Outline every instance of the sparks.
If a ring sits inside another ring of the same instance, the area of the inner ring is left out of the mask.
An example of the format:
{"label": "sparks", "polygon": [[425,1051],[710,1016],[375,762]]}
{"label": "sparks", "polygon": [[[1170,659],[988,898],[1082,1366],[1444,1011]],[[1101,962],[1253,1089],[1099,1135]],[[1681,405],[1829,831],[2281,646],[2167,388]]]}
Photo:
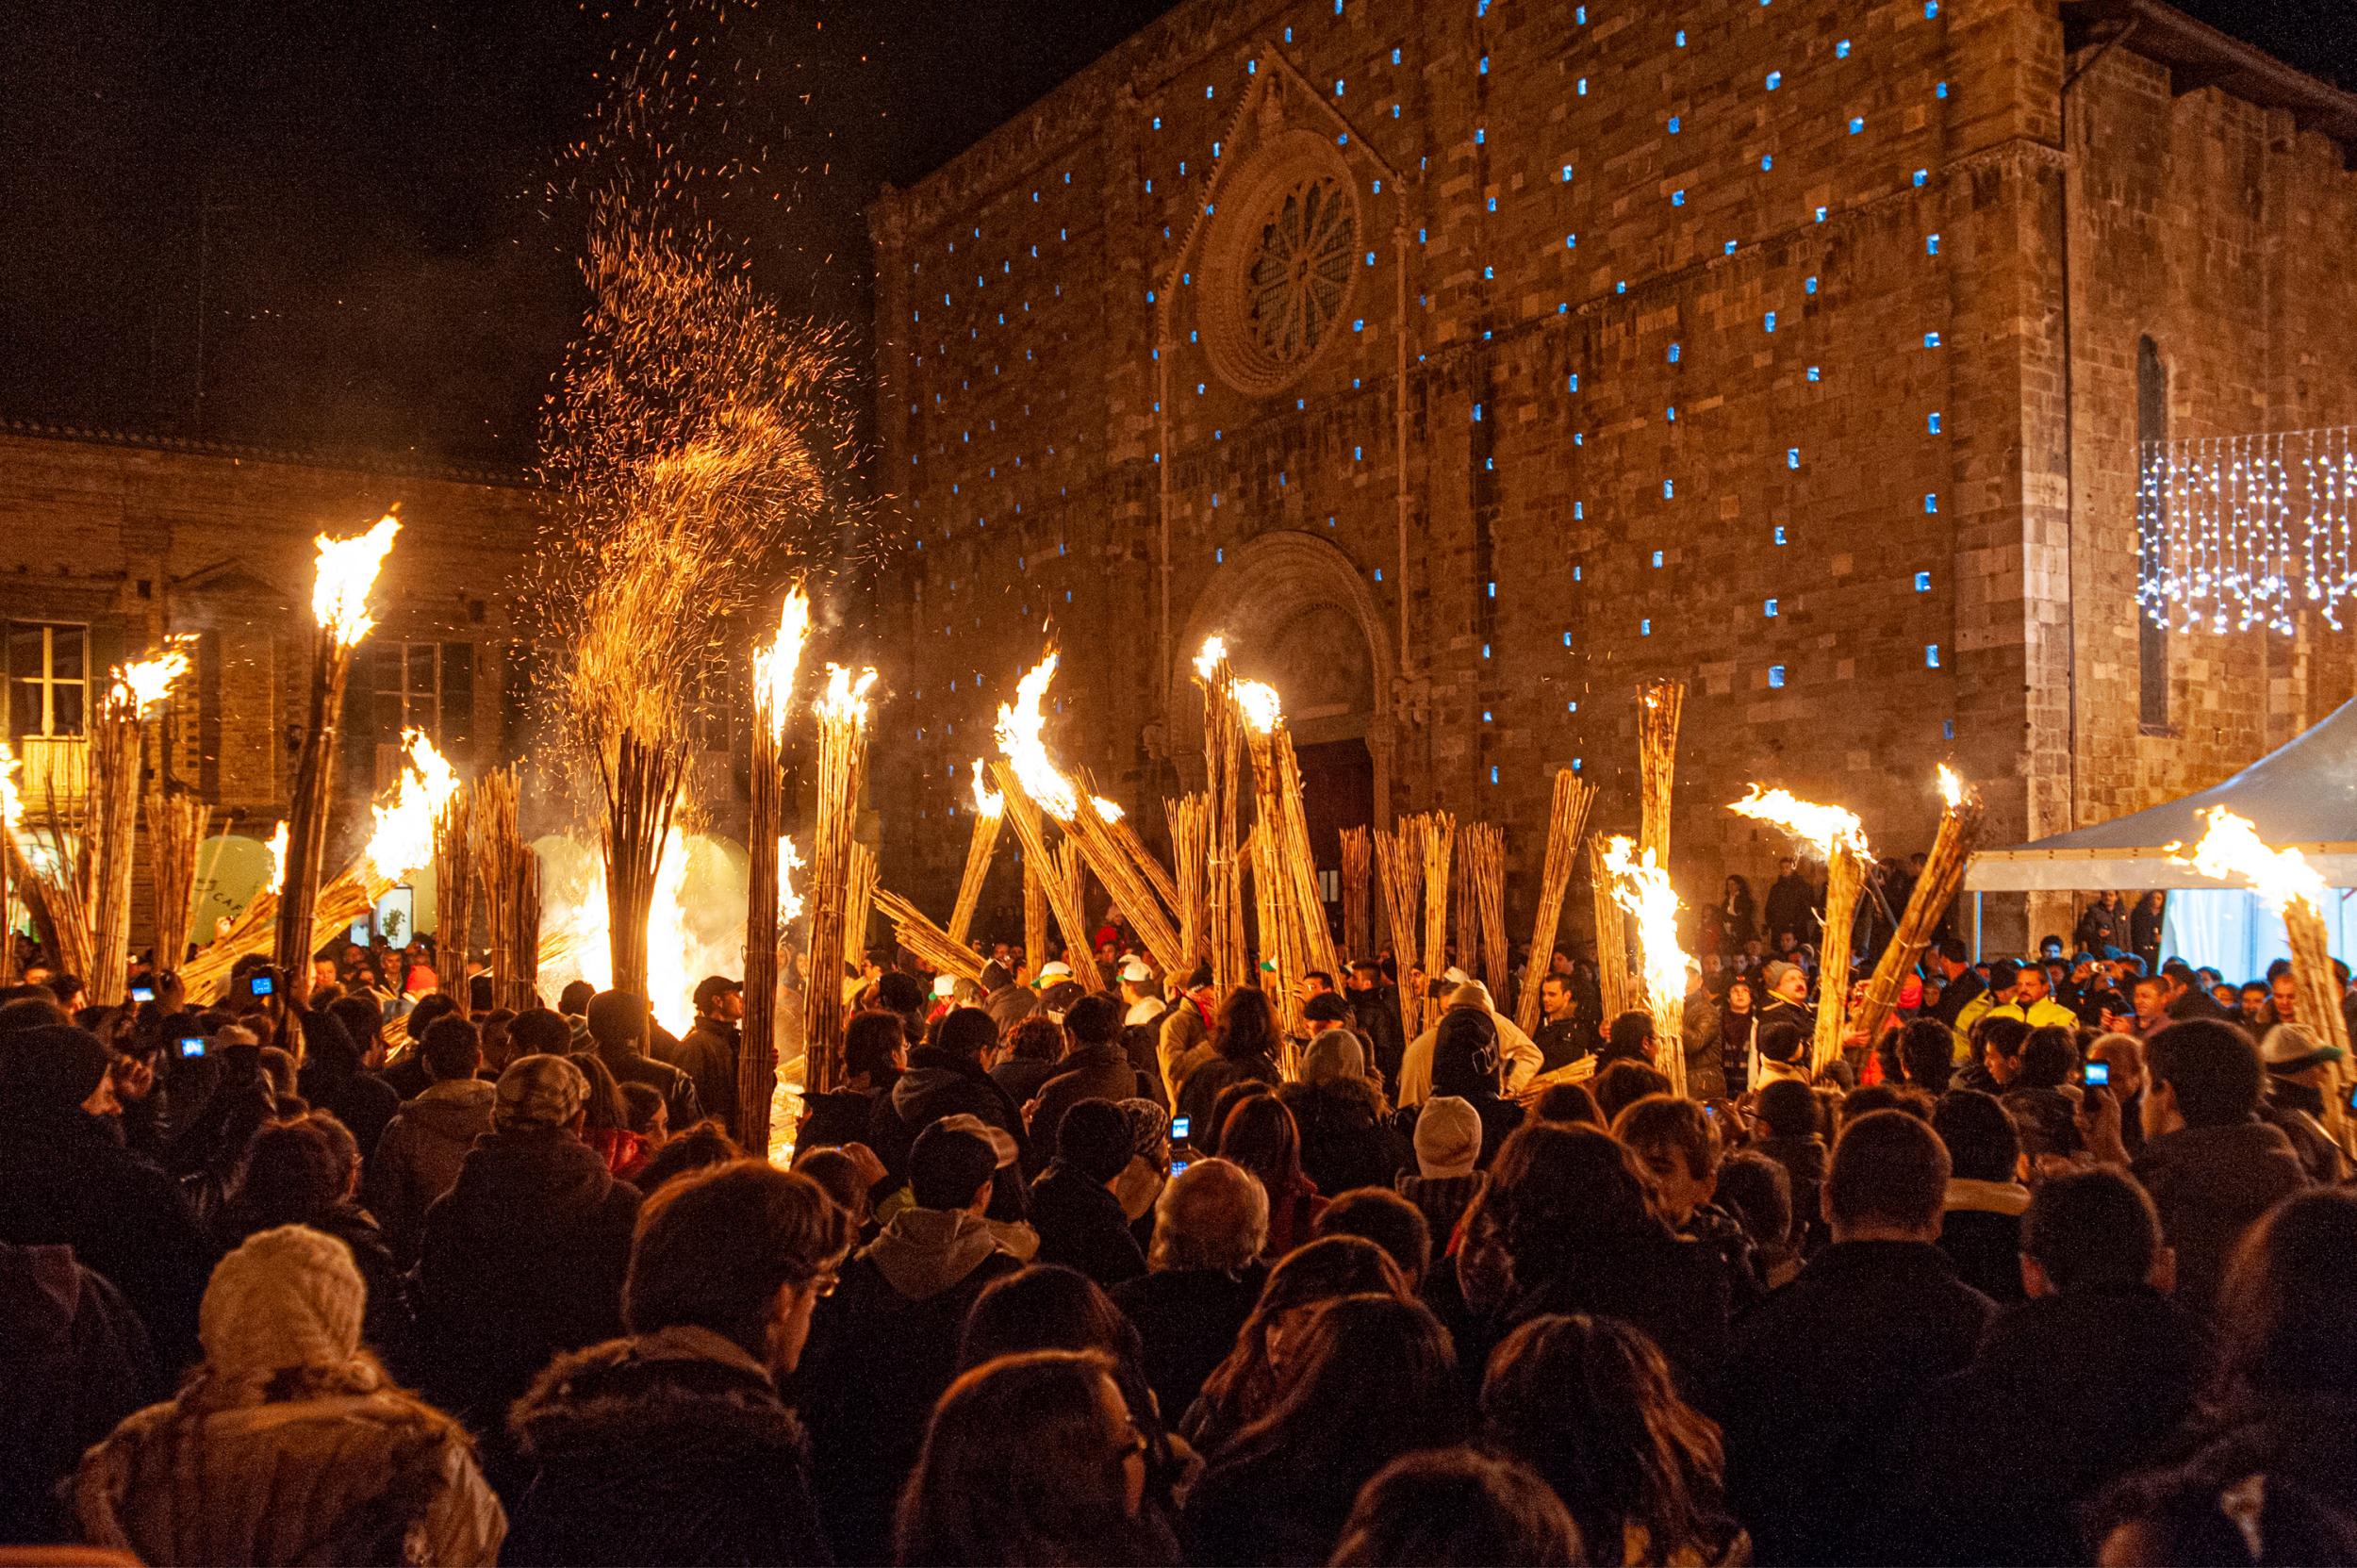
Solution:
{"label": "sparks", "polygon": [[1246,722],[1257,732],[1264,734],[1272,733],[1282,718],[1281,699],[1276,689],[1265,683],[1248,680],[1236,682],[1233,688],[1237,703]]}
{"label": "sparks", "polygon": [[1747,799],[1729,804],[1730,811],[1780,827],[1801,841],[1813,847],[1821,857],[1830,858],[1837,846],[1846,847],[1861,858],[1871,858],[1871,851],[1858,816],[1843,808],[1806,801],[1783,789],[1764,790],[1755,783]]}
{"label": "sparks", "polygon": [[1664,1001],[1682,1001],[1686,988],[1689,959],[1679,944],[1677,931],[1678,900],[1664,870],[1656,866],[1650,848],[1637,857],[1632,840],[1616,834],[1606,843],[1605,865],[1612,876],[1612,899],[1636,918],[1645,982],[1656,1007]]}
{"label": "sparks", "polygon": [[815,710],[822,718],[849,721],[855,726],[864,727],[867,721],[870,707],[868,692],[878,678],[878,672],[871,668],[856,674],[849,668],[829,663],[826,692],[815,705]]}
{"label": "sparks", "polygon": [[401,525],[396,516],[389,511],[366,533],[340,540],[322,534],[317,537],[318,565],[312,602],[315,619],[338,644],[348,647],[359,642],[374,625],[366,602]]}
{"label": "sparks", "polygon": [[268,891],[275,896],[283,892],[286,864],[289,842],[289,823],[282,818],[276,825],[268,846],[271,856],[271,870],[268,882]]}
{"label": "sparks", "polygon": [[1069,823],[1078,812],[1078,795],[1070,783],[1056,769],[1044,744],[1044,698],[1057,668],[1059,657],[1052,650],[1019,681],[1016,703],[999,705],[996,734],[999,751],[1008,761],[1025,793],[1058,822]]}
{"label": "sparks", "polygon": [[2165,851],[2173,863],[2187,865],[2204,876],[2222,881],[2242,880],[2279,916],[2296,902],[2322,916],[2327,887],[2324,878],[2297,849],[2273,850],[2259,837],[2252,821],[2222,806],[2204,812],[2210,823],[2202,838],[2189,855],[2181,842],[2167,846]]}
{"label": "sparks", "polygon": [[114,668],[108,701],[130,711],[133,717],[142,717],[147,709],[167,696],[176,681],[187,673],[191,664],[186,649],[176,643],[158,655]]}
{"label": "sparks", "polygon": [[1223,636],[1212,635],[1206,637],[1194,663],[1198,676],[1206,682],[1212,680],[1217,669],[1228,658],[1228,649]]}
{"label": "sparks", "polygon": [[754,692],[757,708],[766,716],[774,739],[783,735],[799,666],[811,625],[810,602],[802,586],[799,583],[784,595],[775,641],[755,650],[753,656]]}
{"label": "sparks", "polygon": [[433,860],[434,823],[459,784],[454,769],[422,731],[405,731],[404,740],[409,758],[388,801],[371,806],[377,826],[365,853],[376,880],[395,883]]}
{"label": "sparks", "polygon": [[990,790],[984,783],[984,760],[977,756],[972,763],[972,785],[975,807],[978,814],[985,817],[996,818],[1003,813],[1004,798],[1001,793]]}

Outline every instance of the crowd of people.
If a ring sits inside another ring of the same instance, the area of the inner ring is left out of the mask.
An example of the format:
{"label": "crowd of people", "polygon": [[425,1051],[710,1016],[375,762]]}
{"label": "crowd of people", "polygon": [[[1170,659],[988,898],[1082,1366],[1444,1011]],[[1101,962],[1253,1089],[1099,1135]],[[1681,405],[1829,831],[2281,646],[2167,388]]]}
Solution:
{"label": "crowd of people", "polygon": [[851,977],[839,1087],[803,1100],[788,1170],[737,1145],[738,984],[705,980],[693,1031],[674,1040],[635,995],[569,988],[554,1007],[503,1014],[470,986],[390,995],[341,954],[297,977],[242,965],[222,1003],[189,1010],[171,974],[143,973],[137,1005],[88,1010],[72,977],[39,975],[0,999],[0,1543],[61,1543],[151,1563],[2357,1563],[2357,1195],[2349,1190],[2337,1049],[2301,1024],[2289,973],[2221,997],[2200,971],[2106,942],[1979,966],[1951,941],[1922,966],[1889,1028],[1815,1063],[1805,944],[1696,966],[1682,1038],[1657,1040],[1650,1013],[1603,1017],[1591,966],[1532,963],[1545,1021],[1527,1035],[1462,971],[1401,976],[1380,952],[1288,995],[1153,972],[1114,929],[1069,963],[994,950],[979,983],[929,977],[890,952]]}

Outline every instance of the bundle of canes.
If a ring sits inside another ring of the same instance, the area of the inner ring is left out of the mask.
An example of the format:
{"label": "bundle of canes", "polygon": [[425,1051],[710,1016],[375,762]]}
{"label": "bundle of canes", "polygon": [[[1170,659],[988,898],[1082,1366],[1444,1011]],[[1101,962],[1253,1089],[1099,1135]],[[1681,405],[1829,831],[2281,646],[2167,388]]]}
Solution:
{"label": "bundle of canes", "polygon": [[1482,933],[1478,913],[1475,864],[1480,851],[1476,846],[1481,823],[1467,823],[1459,830],[1452,877],[1452,928],[1456,933],[1456,966],[1471,977],[1483,977]]}
{"label": "bundle of canes", "polygon": [[435,875],[438,991],[455,1002],[463,1015],[470,1003],[467,964],[472,948],[476,860],[474,792],[463,784],[453,792],[434,821],[433,863]]}
{"label": "bundle of canes", "polygon": [[1920,963],[1940,920],[1958,893],[1984,816],[1980,795],[1944,764],[1938,770],[1944,807],[1931,847],[1898,924],[1847,1024],[1850,1037],[1871,1046],[1895,1008],[1904,980]]}
{"label": "bundle of canes", "polygon": [[2243,882],[2285,922],[2296,990],[2296,1017],[2320,1047],[2337,1048],[2339,1055],[2331,1071],[2334,1081],[2323,1095],[2326,1129],[2347,1150],[2351,1131],[2345,1104],[2350,1077],[2349,1035],[2339,1001],[2344,992],[2330,953],[2324,901],[2332,896],[2323,877],[2297,849],[2275,850],[2259,837],[2254,823],[2225,807],[2206,811],[2209,826],[2189,855],[2179,843],[2166,848],[2170,859],[2215,880]]}
{"label": "bundle of canes", "polygon": [[67,817],[52,787],[37,818],[38,839],[17,858],[18,879],[45,947],[58,971],[87,977],[93,967],[95,866],[87,841],[69,831]]}
{"label": "bundle of canes", "polygon": [[1110,834],[1151,889],[1162,907],[1170,912],[1170,922],[1175,928],[1178,913],[1178,893],[1173,869],[1164,867],[1140,835],[1130,818],[1117,807],[1106,810],[1112,803],[1099,799],[1096,803]]}
{"label": "bundle of canes", "polygon": [[[1068,890],[1073,905],[1085,913],[1089,902],[1087,896],[1087,866],[1075,842],[1068,835],[1055,846],[1056,867],[1059,878]],[[1078,955],[1067,952],[1067,962],[1077,972],[1085,969],[1102,975],[1095,961],[1094,941],[1080,948]]]}
{"label": "bundle of canes", "polygon": [[1340,835],[1342,865],[1343,940],[1351,961],[1370,958],[1374,951],[1372,890],[1373,853],[1370,831],[1365,825],[1343,829]]}
{"label": "bundle of canes", "polygon": [[1604,1024],[1639,1006],[1639,995],[1630,972],[1624,908],[1615,896],[1612,873],[1606,862],[1606,845],[1591,839],[1589,859],[1595,916],[1595,935],[1600,999]]}
{"label": "bundle of canes", "polygon": [[1422,949],[1428,981],[1446,966],[1446,922],[1452,853],[1457,828],[1453,814],[1438,811],[1428,814],[1425,840],[1425,928]]}
{"label": "bundle of canes", "polygon": [[1210,822],[1209,851],[1206,869],[1210,920],[1209,949],[1216,986],[1223,996],[1248,979],[1243,928],[1243,863],[1240,856],[1243,725],[1234,698],[1235,682],[1223,638],[1208,637],[1194,664],[1203,694],[1206,795]]}
{"label": "bundle of canes", "polygon": [[812,618],[805,587],[798,583],[783,595],[776,637],[755,647],[752,656],[753,725],[752,732],[748,850],[748,900],[744,966],[744,1008],[738,1057],[738,1128],[733,1130],[744,1148],[766,1151],[778,1055],[778,992],[784,817],[783,750],[795,683]]}
{"label": "bundle of canes", "polygon": [[1506,845],[1504,829],[1485,822],[1468,828],[1459,859],[1474,887],[1474,914],[1482,934],[1483,973],[1494,1001],[1508,995],[1510,969],[1505,925]]}
{"label": "bundle of canes", "polygon": [[1528,960],[1516,999],[1516,1023],[1526,1033],[1535,1033],[1541,1022],[1541,979],[1549,969],[1558,932],[1562,907],[1595,791],[1568,767],[1557,772],[1550,810],[1549,826]]}
{"label": "bundle of canes", "polygon": [[339,722],[354,648],[374,624],[367,601],[401,525],[389,511],[367,532],[342,541],[320,535],[312,605],[316,626],[308,715],[291,798],[288,842],[276,910],[275,962],[283,972],[308,980]]}
{"label": "bundle of canes", "polygon": [[[1267,872],[1281,883],[1275,897],[1276,912],[1294,928],[1293,936],[1281,946],[1297,964],[1293,979],[1313,970],[1333,976],[1338,966],[1308,834],[1296,754],[1283,719],[1279,695],[1263,682],[1234,682],[1231,686],[1253,765],[1257,817],[1269,826]],[[1271,946],[1264,932],[1262,948]]]}
{"label": "bundle of canes", "polygon": [[1289,1044],[1301,1025],[1299,983],[1307,966],[1300,949],[1300,924],[1292,908],[1293,883],[1272,825],[1266,818],[1257,818],[1249,841],[1259,940],[1259,956],[1267,978],[1264,986],[1279,1016],[1282,1035]]}
{"label": "bundle of canes", "polygon": [[474,845],[483,896],[486,933],[495,1007],[521,1012],[540,1005],[536,986],[540,964],[540,863],[537,855],[519,832],[519,772],[514,765],[484,774],[474,786]]}
{"label": "bundle of canes", "polygon": [[980,984],[986,961],[934,922],[913,902],[889,890],[878,886],[873,895],[875,906],[893,926],[898,943],[918,959],[934,969]]}
{"label": "bundle of canes", "polygon": [[[1113,801],[1094,794],[1091,781],[1082,773],[1077,781],[1076,808],[1068,820],[1060,820],[1066,839],[1124,914],[1156,967],[1165,974],[1182,972],[1189,959],[1150,880],[1141,868],[1140,859],[1152,860],[1141,842],[1133,851],[1124,841],[1122,811]],[[1133,831],[1125,836],[1134,842]]]}
{"label": "bundle of canes", "polygon": [[1418,914],[1423,876],[1424,838],[1429,825],[1423,817],[1401,817],[1394,832],[1376,831],[1373,835],[1381,899],[1392,943],[1400,996],[1403,1028],[1411,1039],[1420,1032],[1425,1000],[1410,980],[1417,964]]}
{"label": "bundle of canes", "polygon": [[1873,860],[1858,817],[1845,809],[1804,801],[1782,789],[1763,790],[1755,783],[1747,798],[1729,806],[1739,815],[1780,826],[1815,850],[1826,862],[1828,877],[1819,960],[1819,992],[1811,1058],[1811,1071],[1821,1071],[1842,1052],[1847,1016],[1854,918],[1865,873]]}
{"label": "bundle of canes", "polygon": [[857,972],[866,954],[866,939],[878,878],[878,867],[872,850],[866,845],[855,842],[850,847],[849,872],[846,892],[843,937],[843,960],[846,966]]}
{"label": "bundle of canes", "polygon": [[116,668],[95,709],[89,749],[89,795],[81,825],[82,853],[89,866],[86,917],[90,921],[88,968],[79,969],[89,999],[95,1005],[118,1005],[125,996],[135,850],[142,776],[145,712],[190,666],[186,652],[175,645],[159,655]]}
{"label": "bundle of canes", "polygon": [[[198,871],[199,849],[207,834],[211,809],[188,791],[154,790],[146,796],[145,810],[150,852],[156,962],[159,968],[175,969],[187,957],[194,886]],[[0,902],[5,902],[5,888],[0,886]]]}
{"label": "bundle of canes", "polygon": [[1639,705],[1639,746],[1640,779],[1640,848],[1653,850],[1656,866],[1666,869],[1669,862],[1673,786],[1676,744],[1686,688],[1684,681],[1658,678],[1640,686]]}
{"label": "bundle of canes", "polygon": [[984,784],[982,759],[975,758],[972,765],[973,779],[974,818],[965,863],[947,934],[954,944],[964,945],[969,937],[972,923],[1003,826],[1004,799]]}
{"label": "bundle of canes", "polygon": [[1041,873],[1050,863],[1034,860],[1032,852],[1027,846],[1021,855],[1024,933],[1026,965],[1034,976],[1047,960],[1050,917],[1047,883]]}
{"label": "bundle of canes", "polygon": [[1170,830],[1175,871],[1175,909],[1179,924],[1179,939],[1190,970],[1208,957],[1210,922],[1207,899],[1211,838],[1211,825],[1206,795],[1196,792],[1165,801],[1165,812]]}
{"label": "bundle of canes", "polygon": [[817,800],[808,862],[809,969],[804,987],[805,1091],[812,1094],[835,1090],[841,1078],[845,999],[841,974],[853,872],[853,835],[868,743],[869,690],[877,676],[871,668],[855,677],[850,670],[830,664],[826,694],[812,706],[817,728]]}
{"label": "bundle of canes", "polygon": [[[1027,945],[1031,943],[1028,901],[1035,886],[1044,899],[1063,938],[1068,962],[1084,990],[1092,993],[1103,990],[1103,978],[1093,962],[1082,962],[1093,954],[1092,934],[1076,888],[1048,847],[1040,808],[1024,790],[1010,763],[997,758],[990,767],[1005,801],[1006,815],[1024,849],[1027,902]],[[1027,946],[1027,956],[1034,975],[1045,961],[1047,933],[1043,925],[1035,946]]]}

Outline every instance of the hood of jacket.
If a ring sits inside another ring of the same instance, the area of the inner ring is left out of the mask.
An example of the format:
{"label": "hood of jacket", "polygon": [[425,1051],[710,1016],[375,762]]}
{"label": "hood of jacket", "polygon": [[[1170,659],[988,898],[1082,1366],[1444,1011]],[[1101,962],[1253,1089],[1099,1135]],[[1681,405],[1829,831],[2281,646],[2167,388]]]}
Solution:
{"label": "hood of jacket", "polygon": [[910,1065],[889,1091],[889,1101],[896,1114],[906,1124],[915,1128],[952,1114],[974,1110],[978,1098],[988,1098],[987,1077],[978,1065],[931,1047],[918,1047],[910,1053]]}
{"label": "hood of jacket", "polygon": [[1784,1165],[1801,1179],[1822,1181],[1827,1173],[1829,1163],[1828,1149],[1822,1139],[1813,1134],[1796,1136],[1774,1135],[1762,1139],[1754,1147]]}
{"label": "hood of jacket", "polygon": [[552,1225],[575,1226],[588,1223],[600,1211],[617,1184],[603,1157],[566,1131],[539,1129],[519,1131],[493,1131],[470,1147],[448,1199],[479,1233],[521,1242],[538,1237]]}
{"label": "hood of jacket", "polygon": [[577,1481],[602,1477],[611,1485],[632,1487],[650,1464],[675,1470],[691,1455],[742,1456],[749,1447],[799,1455],[803,1445],[802,1428],[777,1394],[769,1370],[729,1339],[701,1326],[674,1326],[646,1335],[608,1341],[555,1359],[511,1411],[509,1424],[522,1452],[537,1463],[566,1465]]}
{"label": "hood of jacket", "polygon": [[2182,1182],[2205,1194],[2206,1201],[2223,1207],[2245,1205],[2264,1209],[2288,1189],[2306,1184],[2305,1173],[2288,1138],[2278,1127],[2253,1120],[2223,1126],[2184,1128],[2150,1140],[2136,1164],[2148,1186]]}
{"label": "hood of jacket", "polygon": [[995,1251],[1001,1249],[997,1234],[989,1222],[965,1211],[944,1211],[909,1208],[895,1214],[865,1252],[897,1293],[912,1300],[923,1300],[959,1283]]}
{"label": "hood of jacket", "polygon": [[23,1348],[62,1345],[71,1337],[73,1326],[87,1306],[86,1277],[69,1245],[20,1246],[0,1243],[0,1299],[10,1304],[5,1322],[10,1339]]}
{"label": "hood of jacket", "polygon": [[419,1132],[465,1147],[491,1130],[492,1114],[497,1095],[496,1084],[477,1079],[437,1081],[420,1096],[402,1106],[398,1115]]}

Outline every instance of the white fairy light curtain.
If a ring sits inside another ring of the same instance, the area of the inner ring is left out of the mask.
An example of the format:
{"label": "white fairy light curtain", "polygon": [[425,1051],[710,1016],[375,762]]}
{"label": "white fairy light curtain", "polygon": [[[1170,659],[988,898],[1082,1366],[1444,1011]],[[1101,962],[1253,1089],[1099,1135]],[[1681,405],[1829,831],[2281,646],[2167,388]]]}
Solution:
{"label": "white fairy light curtain", "polygon": [[2295,432],[2146,443],[2141,448],[2138,507],[2140,554],[2138,598],[2147,616],[2167,630],[2222,633],[2263,627],[2288,635],[2302,605],[2314,606],[2333,630],[2341,629],[2341,603],[2357,593],[2357,559],[2351,555],[2352,515],[2357,515],[2357,448],[2350,426]]}

